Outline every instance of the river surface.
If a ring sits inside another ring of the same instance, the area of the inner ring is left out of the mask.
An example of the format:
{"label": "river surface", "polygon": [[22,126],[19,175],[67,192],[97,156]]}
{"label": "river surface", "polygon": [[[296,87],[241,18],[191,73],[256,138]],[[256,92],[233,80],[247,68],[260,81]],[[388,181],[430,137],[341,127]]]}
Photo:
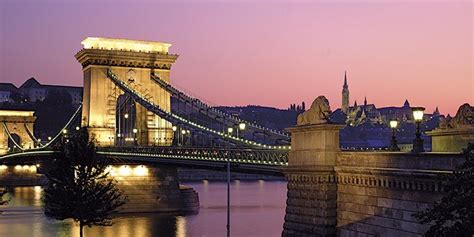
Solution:
{"label": "river surface", "polygon": [[[173,214],[144,214],[120,215],[114,218],[114,225],[109,227],[100,227],[84,228],[84,237],[143,237],[151,236],[178,237],[192,236],[205,237],[221,237],[226,235],[226,182],[201,181],[203,182],[181,183],[193,187],[199,194],[201,208],[199,213],[185,216]],[[231,188],[231,237],[264,237],[281,236],[284,219],[286,196],[286,182],[280,181],[233,181]],[[57,236],[62,237],[79,236],[79,226],[71,221],[59,221],[45,217],[42,210],[42,187],[18,187],[11,190],[6,197],[10,201],[8,205],[0,207],[4,211],[0,215],[0,237],[44,237]]]}

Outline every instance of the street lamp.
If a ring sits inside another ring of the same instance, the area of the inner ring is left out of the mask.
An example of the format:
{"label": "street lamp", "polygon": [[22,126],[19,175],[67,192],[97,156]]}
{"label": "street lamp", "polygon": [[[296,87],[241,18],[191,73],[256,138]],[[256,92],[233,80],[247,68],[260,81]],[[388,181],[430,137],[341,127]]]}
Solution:
{"label": "street lamp", "polygon": [[417,125],[416,132],[416,136],[414,140],[413,139],[413,144],[412,153],[415,153],[424,152],[423,140],[421,137],[420,125],[423,119],[424,112],[425,108],[421,107],[413,107],[412,110],[414,119]]}
{"label": "street lamp", "polygon": [[66,135],[68,131],[67,129],[63,129],[62,132],[65,136]]}
{"label": "street lamp", "polygon": [[137,145],[138,145],[137,137],[138,129],[135,128],[134,127],[132,131],[134,135],[134,144]]}
{"label": "street lamp", "polygon": [[233,128],[232,127],[228,127],[227,130],[227,131],[230,136],[233,132]]}
{"label": "street lamp", "polygon": [[399,151],[400,149],[397,144],[396,135],[396,130],[398,125],[398,121],[395,119],[393,119],[389,121],[390,128],[392,129],[392,135],[389,150],[394,151]]}
{"label": "street lamp", "polygon": [[80,130],[80,127],[77,126],[75,127],[76,131]]}
{"label": "street lamp", "polygon": [[239,130],[241,133],[242,136],[242,132],[246,129],[246,124],[244,123],[239,123],[238,127],[237,136],[238,138],[239,136]]}
{"label": "street lamp", "polygon": [[127,112],[125,115],[124,113],[124,118],[127,119],[129,118],[129,114]]}
{"label": "street lamp", "polygon": [[174,144],[179,145],[179,133],[176,133],[177,129],[178,129],[177,126],[172,126],[173,136],[172,140],[173,139],[172,143],[176,143]]}

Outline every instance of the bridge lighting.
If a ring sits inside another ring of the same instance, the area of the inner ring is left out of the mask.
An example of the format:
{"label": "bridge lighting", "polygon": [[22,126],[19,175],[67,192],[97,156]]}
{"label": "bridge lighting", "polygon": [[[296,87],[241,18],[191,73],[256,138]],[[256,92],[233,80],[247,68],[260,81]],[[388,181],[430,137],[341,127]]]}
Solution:
{"label": "bridge lighting", "polygon": [[132,170],[128,167],[130,166],[124,165],[122,165],[119,170],[119,174],[122,176],[126,176],[130,175],[131,171]]}
{"label": "bridge lighting", "polygon": [[6,170],[8,167],[5,165],[0,165],[0,170]]}
{"label": "bridge lighting", "polygon": [[134,174],[138,176],[146,176],[148,174],[148,170],[147,167],[146,167],[142,165],[135,167],[134,170]]}
{"label": "bridge lighting", "polygon": [[175,132],[177,131],[177,127],[176,126],[172,126],[172,131]]}
{"label": "bridge lighting", "polygon": [[77,126],[75,128],[77,131],[81,128]]}
{"label": "bridge lighting", "polygon": [[52,139],[51,135],[50,137],[49,135],[47,139],[50,141]]}
{"label": "bridge lighting", "polygon": [[190,134],[190,130],[186,130],[186,133],[189,134]]}
{"label": "bridge lighting", "polygon": [[414,140],[413,141],[413,147],[412,152],[415,153],[424,152],[423,141],[422,137],[421,139],[421,134],[420,125],[423,119],[424,112],[425,108],[421,107],[413,107],[412,110],[414,119],[417,125],[416,134],[415,133],[416,136]]}
{"label": "bridge lighting", "polygon": [[399,151],[400,149],[397,144],[396,135],[396,130],[398,125],[398,121],[395,119],[391,119],[389,123],[390,127],[392,130],[392,134],[390,144],[390,150],[395,151]]}
{"label": "bridge lighting", "polygon": [[244,130],[246,129],[246,124],[244,123],[240,123],[239,126],[239,130],[243,131]]}
{"label": "bridge lighting", "polygon": [[181,132],[183,135],[186,134],[186,130],[181,130]]}
{"label": "bridge lighting", "polygon": [[131,131],[135,134],[139,133],[138,132],[138,129],[135,128]]}
{"label": "bridge lighting", "polygon": [[67,129],[63,129],[62,132],[63,134],[67,134],[68,130],[67,132]]}
{"label": "bridge lighting", "polygon": [[124,118],[127,119],[129,118],[129,114],[127,112],[125,115],[124,113]]}
{"label": "bridge lighting", "polygon": [[227,130],[228,133],[231,134],[233,133],[233,128],[232,127],[228,127]]}
{"label": "bridge lighting", "polygon": [[16,170],[21,170],[22,166],[21,168],[21,165],[17,165],[13,168]]}

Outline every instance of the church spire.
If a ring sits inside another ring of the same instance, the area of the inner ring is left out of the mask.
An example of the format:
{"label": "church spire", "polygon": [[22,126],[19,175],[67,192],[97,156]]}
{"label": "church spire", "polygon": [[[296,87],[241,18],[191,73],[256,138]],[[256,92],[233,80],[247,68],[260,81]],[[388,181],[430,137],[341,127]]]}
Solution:
{"label": "church spire", "polygon": [[365,95],[364,100],[364,106],[367,106],[367,99]]}
{"label": "church spire", "polygon": [[404,106],[402,107],[410,107],[410,104],[407,99],[406,99],[404,103]]}
{"label": "church spire", "polygon": [[345,69],[344,76],[344,83],[343,87],[346,88],[348,87],[347,80],[347,73]]}
{"label": "church spire", "polygon": [[341,108],[342,112],[346,113],[347,114],[349,107],[349,91],[347,81],[347,73],[345,70],[344,75],[344,83],[342,93],[342,101]]}

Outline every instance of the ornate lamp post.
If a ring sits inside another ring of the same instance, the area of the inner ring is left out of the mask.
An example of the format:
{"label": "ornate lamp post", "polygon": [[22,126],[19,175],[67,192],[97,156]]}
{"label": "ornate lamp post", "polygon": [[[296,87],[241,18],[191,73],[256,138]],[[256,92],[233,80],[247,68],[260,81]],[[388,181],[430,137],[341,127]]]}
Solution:
{"label": "ornate lamp post", "polygon": [[246,128],[246,124],[244,123],[239,123],[237,133],[237,137],[239,137],[239,130],[241,134],[241,136],[243,132]]}
{"label": "ornate lamp post", "polygon": [[[226,226],[227,232],[227,237],[230,237],[230,187],[231,175],[230,170],[231,172],[230,163],[230,159],[229,155],[230,153],[231,152],[227,151],[227,222]],[[233,132],[233,128],[232,127],[228,127],[227,130],[227,131],[230,136]],[[225,144],[227,144],[226,142]]]}
{"label": "ornate lamp post", "polygon": [[181,138],[182,141],[181,142],[182,146],[184,146],[186,137],[185,138],[186,134],[186,130],[185,129],[181,129],[182,140]]}
{"label": "ornate lamp post", "polygon": [[389,121],[390,128],[392,129],[392,135],[389,150],[394,151],[399,151],[400,149],[397,144],[396,135],[396,130],[398,125],[398,121],[394,119]]}
{"label": "ornate lamp post", "polygon": [[[172,126],[173,135],[173,139],[175,144],[178,145],[179,141],[179,134],[176,133],[177,129],[177,126]],[[177,137],[177,138],[175,137],[176,135]]]}
{"label": "ornate lamp post", "polygon": [[421,134],[420,125],[423,119],[424,112],[425,108],[421,107],[413,107],[412,110],[414,119],[417,125],[416,132],[416,136],[413,142],[413,146],[412,153],[415,153],[424,152],[423,139],[421,138]]}
{"label": "ornate lamp post", "polygon": [[134,128],[132,131],[134,135],[133,140],[134,138],[134,145],[137,146],[138,144],[137,137],[138,129]]}

